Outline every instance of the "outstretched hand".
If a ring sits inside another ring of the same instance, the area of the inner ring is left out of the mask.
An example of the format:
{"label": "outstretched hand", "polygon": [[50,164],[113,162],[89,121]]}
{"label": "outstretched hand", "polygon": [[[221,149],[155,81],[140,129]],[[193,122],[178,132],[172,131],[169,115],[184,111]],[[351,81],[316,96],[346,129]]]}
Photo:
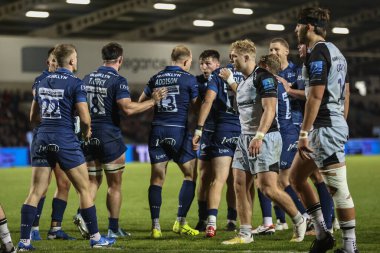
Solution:
{"label": "outstretched hand", "polygon": [[289,92],[290,88],[291,90],[291,86],[283,77],[276,75],[275,74],[276,79],[283,84],[284,88],[286,92]]}
{"label": "outstretched hand", "polygon": [[157,103],[162,99],[165,99],[167,95],[168,91],[167,88],[163,87],[161,88],[155,89],[152,94],[152,97],[156,104]]}

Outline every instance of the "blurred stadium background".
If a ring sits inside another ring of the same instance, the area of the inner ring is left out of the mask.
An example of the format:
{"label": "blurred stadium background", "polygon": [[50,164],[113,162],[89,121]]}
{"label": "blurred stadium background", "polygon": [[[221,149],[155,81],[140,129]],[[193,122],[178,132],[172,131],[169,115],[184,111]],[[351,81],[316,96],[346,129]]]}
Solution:
{"label": "blurred stadium background", "polygon": [[[191,73],[199,74],[197,58],[203,50],[212,48],[220,51],[223,63],[228,62],[228,45],[236,39],[251,38],[258,46],[258,56],[265,54],[270,40],[275,37],[282,37],[288,40],[292,49],[290,58],[299,64],[294,29],[298,10],[303,7],[319,5],[330,9],[332,16],[328,39],[338,45],[348,60],[351,94],[348,121],[350,129],[350,140],[346,146],[346,153],[361,155],[348,157],[349,178],[352,192],[358,207],[358,224],[359,243],[363,252],[378,252],[379,241],[378,206],[379,156],[367,157],[363,155],[380,155],[380,2],[371,0],[322,0],[316,1],[286,0],[140,0],[0,0],[0,120],[0,200],[6,207],[12,231],[18,231],[20,205],[26,196],[30,174],[29,146],[30,138],[29,110],[32,99],[31,89],[34,79],[44,70],[47,50],[58,43],[72,43],[77,47],[79,55],[79,69],[77,76],[81,78],[102,64],[99,49],[108,42],[117,41],[123,45],[125,61],[121,73],[129,82],[133,101],[137,100],[150,76],[169,64],[171,48],[179,43],[188,45],[193,51],[194,60]],[[155,247],[145,241],[149,235],[149,214],[146,195],[149,173],[147,142],[152,112],[123,118],[121,125],[127,146],[127,169],[125,175],[126,194],[123,209],[122,219],[136,236],[122,247],[133,252],[147,252],[151,251],[175,252],[202,251],[225,252],[219,241],[206,241],[202,239],[178,241],[169,231],[165,231],[168,236],[165,241],[156,242]],[[175,214],[179,172],[171,169],[164,198],[168,199],[163,210],[164,230],[169,230]],[[290,232],[274,237],[256,241],[255,248],[259,250],[268,250],[292,252],[306,250],[306,245],[289,246],[286,239],[290,237]],[[82,252],[88,245],[77,241],[63,247],[63,242],[43,242],[35,246],[46,252]],[[106,229],[106,212],[104,206],[99,209],[100,229]],[[47,230],[50,210],[47,204],[41,226]],[[76,204],[68,206],[65,222],[70,219],[76,208]],[[103,186],[97,202],[100,207],[104,202],[105,188]],[[194,223],[196,219],[196,205],[192,207],[190,222]],[[250,247],[234,247],[235,252],[241,251],[250,252]],[[212,21],[199,26],[194,25],[195,20]],[[232,235],[222,232],[219,239],[225,239]],[[76,201],[75,191],[71,191],[70,200]],[[225,206],[223,202],[220,213],[224,217]],[[66,229],[76,231],[71,223]],[[332,33],[332,28],[347,28],[333,31],[340,33]],[[14,234],[14,241],[18,240],[18,233]],[[27,17],[35,14],[41,17]],[[261,221],[255,219],[256,226]],[[70,4],[76,1],[83,4]],[[35,10],[42,13],[29,13]],[[161,6],[156,3],[170,4]],[[48,198],[53,194],[50,189]],[[267,24],[275,24],[274,28]]]}
{"label": "blurred stadium background", "polygon": [[[332,16],[328,39],[337,44],[347,58],[349,65],[351,104],[348,120],[351,140],[347,145],[347,154],[380,154],[380,148],[380,77],[379,73],[380,55],[380,5],[377,1],[367,0],[357,1],[329,0],[311,1],[289,0],[256,1],[240,0],[217,1],[213,0],[91,0],[19,0],[15,1],[0,0],[0,58],[3,62],[0,71],[0,167],[26,166],[29,164],[28,147],[30,140],[29,107],[32,99],[31,88],[34,78],[45,69],[46,51],[56,43],[69,42],[77,46],[79,54],[79,70],[77,74],[80,78],[101,65],[100,48],[109,41],[116,41],[122,44],[125,50],[125,62],[121,74],[127,77],[134,101],[140,95],[149,77],[170,63],[169,57],[172,47],[179,43],[187,44],[193,50],[194,60],[191,72],[199,75],[197,56],[205,49],[213,48],[220,51],[223,64],[228,61],[228,44],[236,39],[250,38],[257,44],[259,56],[267,52],[268,42],[275,37],[282,37],[288,40],[292,50],[290,58],[298,63],[295,37],[293,33],[297,12],[301,7],[318,5],[330,8]],[[123,119],[121,125],[126,141],[130,146],[127,156],[129,161],[148,161],[146,145],[152,112],[148,112]],[[205,26],[196,26],[194,20],[206,20]],[[277,24],[277,30],[273,30],[268,24]],[[332,32],[333,28],[347,28],[336,31]]]}

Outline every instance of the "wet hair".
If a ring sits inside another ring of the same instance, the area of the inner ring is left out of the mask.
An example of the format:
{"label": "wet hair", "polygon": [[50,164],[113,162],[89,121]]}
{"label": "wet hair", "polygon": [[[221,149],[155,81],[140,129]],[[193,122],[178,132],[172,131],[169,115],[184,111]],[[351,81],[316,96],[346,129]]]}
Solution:
{"label": "wet hair", "polygon": [[171,54],[171,60],[175,62],[183,60],[186,60],[191,57],[191,53],[190,49],[183,45],[179,45],[175,47],[174,47]]}
{"label": "wet hair", "polygon": [[258,65],[263,68],[268,68],[269,71],[273,74],[278,74],[281,69],[281,64],[280,60],[278,56],[274,54],[267,54],[269,55],[265,55],[261,56],[260,61],[259,59]]}
{"label": "wet hair", "polygon": [[123,49],[121,45],[117,43],[113,42],[111,42],[103,46],[102,50],[101,50],[103,62],[104,61],[110,61],[117,60],[119,57],[123,55]]}
{"label": "wet hair", "polygon": [[287,41],[285,39],[281,38],[275,38],[271,40],[270,43],[270,44],[275,43],[279,43],[286,48],[289,49],[289,45]]}
{"label": "wet hair", "polygon": [[324,9],[319,7],[308,7],[310,8],[305,8],[301,10],[298,17],[298,22],[296,23],[308,25],[309,24],[315,26],[315,32],[316,34],[321,36],[324,38],[326,37],[326,33],[327,25],[330,19],[330,12],[328,9]]}
{"label": "wet hair", "polygon": [[215,59],[219,61],[220,59],[220,55],[218,51],[210,49],[211,50],[206,50],[201,53],[199,57],[200,61],[201,60],[208,58],[212,58]]}
{"label": "wet hair", "polygon": [[230,47],[230,51],[235,50],[237,53],[242,54],[246,53],[252,55],[254,58],[256,55],[256,48],[254,42],[248,39],[243,39],[245,40],[239,40],[232,43]]}
{"label": "wet hair", "polygon": [[71,44],[60,44],[56,46],[53,52],[54,56],[55,55],[58,65],[58,66],[63,67],[67,66],[69,63],[70,59],[69,59],[70,57],[76,50],[75,46]]}

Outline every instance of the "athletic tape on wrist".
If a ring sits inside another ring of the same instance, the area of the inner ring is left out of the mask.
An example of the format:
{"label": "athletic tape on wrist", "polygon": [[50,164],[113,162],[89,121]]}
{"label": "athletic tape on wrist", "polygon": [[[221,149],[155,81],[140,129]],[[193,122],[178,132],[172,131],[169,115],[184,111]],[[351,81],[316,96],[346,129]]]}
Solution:
{"label": "athletic tape on wrist", "polygon": [[308,137],[308,131],[301,130],[299,135],[299,139],[307,139]]}
{"label": "athletic tape on wrist", "polygon": [[225,81],[227,82],[229,86],[233,85],[235,82],[232,71],[229,69],[227,70],[231,73],[230,74],[227,80]]}
{"label": "athletic tape on wrist", "polygon": [[265,134],[263,132],[257,131],[255,137],[254,135],[254,139],[260,140],[264,139]]}

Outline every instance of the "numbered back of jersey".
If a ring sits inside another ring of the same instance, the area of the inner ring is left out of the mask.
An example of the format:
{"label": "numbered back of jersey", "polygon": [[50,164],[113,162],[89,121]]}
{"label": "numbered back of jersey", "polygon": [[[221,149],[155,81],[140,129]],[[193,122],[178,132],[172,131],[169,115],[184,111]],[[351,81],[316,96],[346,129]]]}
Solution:
{"label": "numbered back of jersey", "polygon": [[157,111],[160,112],[178,112],[177,102],[176,99],[176,95],[180,95],[180,90],[179,85],[172,85],[174,86],[169,86],[167,87],[168,91],[166,98],[161,100],[158,104],[157,107]]}
{"label": "numbered back of jersey", "polygon": [[59,100],[63,99],[64,95],[64,91],[65,90],[61,89],[39,88],[38,93],[39,97],[41,101],[41,117],[45,119],[60,119],[61,117],[61,113]]}

